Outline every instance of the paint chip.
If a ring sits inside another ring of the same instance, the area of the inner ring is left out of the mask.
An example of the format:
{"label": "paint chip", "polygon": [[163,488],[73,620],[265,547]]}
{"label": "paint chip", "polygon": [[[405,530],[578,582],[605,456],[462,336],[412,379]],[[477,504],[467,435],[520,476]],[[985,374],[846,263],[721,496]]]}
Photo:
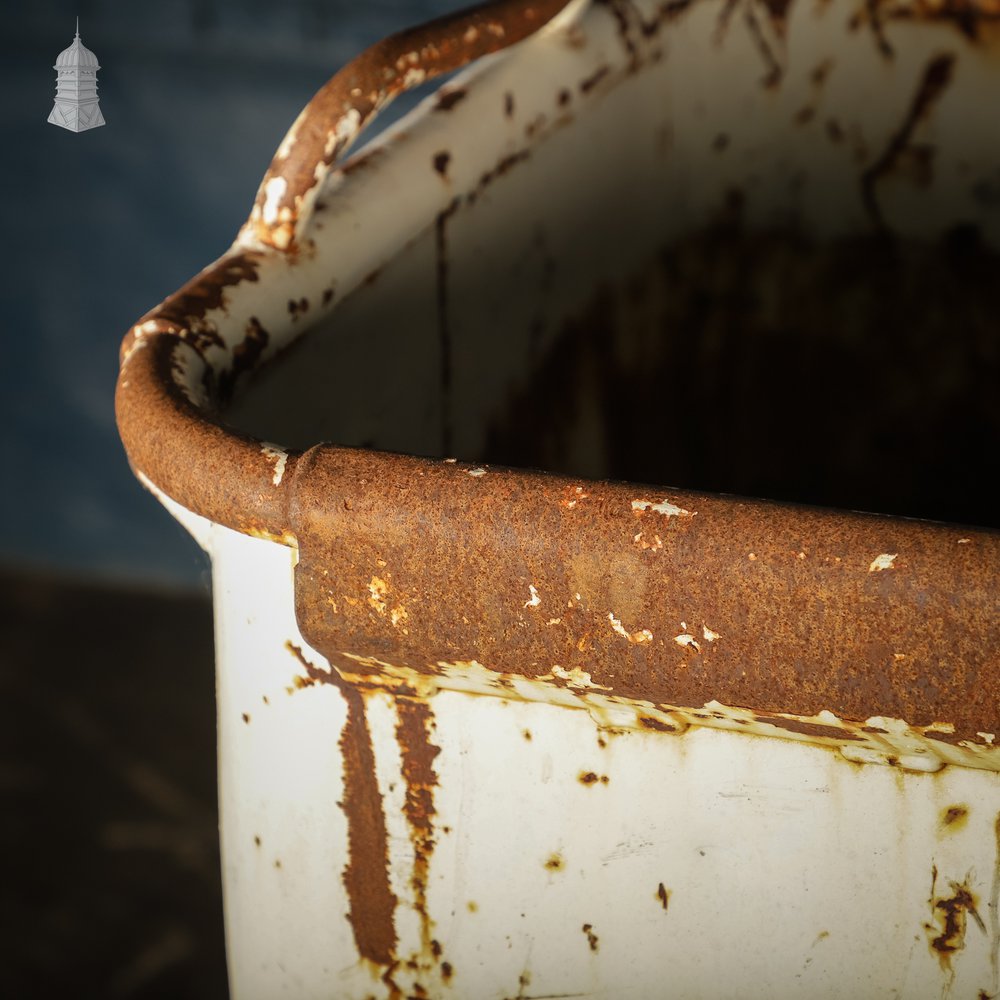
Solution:
{"label": "paint chip", "polygon": [[894,561],[897,557],[898,553],[889,554],[887,553],[882,553],[875,558],[871,563],[868,570],[869,573],[875,572],[879,572],[890,569],[894,569]]}
{"label": "paint chip", "polygon": [[480,467],[477,467],[466,471],[468,475],[474,477],[480,477],[486,474],[486,470]]}
{"label": "paint chip", "polygon": [[626,630],[619,619],[614,616],[613,612],[609,612],[608,617],[614,631],[632,643],[637,644],[641,644],[652,641],[654,637],[651,631],[645,628],[631,633]]}
{"label": "paint chip", "polygon": [[540,597],[534,585],[529,584],[530,598],[523,606],[524,608],[533,607],[538,607],[541,602]]}
{"label": "paint chip", "polygon": [[703,625],[703,636],[706,641],[713,642],[721,638],[720,634],[710,629],[707,625]]}
{"label": "paint chip", "polygon": [[267,181],[264,187],[265,198],[262,208],[262,217],[265,223],[270,226],[275,224],[278,220],[278,207],[287,189],[287,182],[285,177],[274,177]]}
{"label": "paint chip", "polygon": [[700,645],[694,636],[688,633],[683,633],[674,637],[674,641],[680,645],[693,648],[698,652],[700,652]]}
{"label": "paint chip", "polygon": [[287,453],[277,445],[266,442],[262,442],[261,451],[267,458],[275,461],[274,471],[272,477],[272,482],[274,486],[279,486],[282,481],[288,457]]}
{"label": "paint chip", "polygon": [[368,586],[369,595],[368,604],[381,615],[386,614],[386,603],[385,598],[388,591],[388,584],[382,579],[376,576],[373,576]]}
{"label": "paint chip", "polygon": [[693,517],[695,512],[691,512],[676,505],[666,500],[659,502],[655,502],[643,499],[644,500],[633,500],[631,504],[632,510],[637,513],[641,513],[648,510],[664,515],[668,518],[672,516],[677,517]]}

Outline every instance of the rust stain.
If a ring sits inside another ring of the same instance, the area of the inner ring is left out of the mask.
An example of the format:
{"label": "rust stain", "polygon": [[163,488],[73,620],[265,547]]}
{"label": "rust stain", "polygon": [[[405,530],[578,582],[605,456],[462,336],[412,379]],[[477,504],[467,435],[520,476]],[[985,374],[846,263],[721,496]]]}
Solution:
{"label": "rust stain", "polygon": [[[911,146],[914,132],[921,121],[925,119],[951,81],[956,57],[950,53],[942,53],[930,60],[926,66],[903,122],[890,139],[882,154],[861,174],[861,190],[863,203],[877,229],[885,229],[885,221],[876,194],[876,185],[890,173]],[[929,149],[924,155],[933,155]]]}
{"label": "rust stain", "polygon": [[969,816],[969,807],[965,804],[957,804],[946,807],[942,812],[940,820],[940,827],[948,832],[955,832],[965,827],[967,824]]}
{"label": "rust stain", "polygon": [[435,107],[436,111],[450,111],[453,107],[467,96],[467,90],[460,88],[441,91],[438,96]]}
{"label": "rust stain", "polygon": [[656,896],[665,912],[668,911],[670,898],[672,893],[672,891],[665,888],[665,884],[661,882],[658,885]]}
{"label": "rust stain", "polygon": [[611,73],[610,67],[606,66],[602,66],[589,76],[580,82],[579,88],[582,94],[587,94],[591,91],[606,77]]}
{"label": "rust stain", "polygon": [[228,370],[218,373],[218,397],[221,402],[227,401],[231,398],[236,383],[241,376],[255,369],[268,345],[270,337],[256,317],[250,317],[246,326],[244,338],[233,349],[231,363]]}
{"label": "rust stain", "polygon": [[990,933],[991,943],[990,958],[992,973],[994,994],[1000,993],[1000,813],[997,813],[994,824],[995,846],[996,853],[990,897],[988,907],[990,919]]}
{"label": "rust stain", "polygon": [[446,209],[438,213],[435,222],[436,282],[436,298],[439,351],[439,379],[442,402],[442,414],[441,449],[446,455],[451,449],[451,421],[450,417],[452,384],[452,352],[451,333],[448,303],[448,263],[447,224],[450,217],[458,210],[459,201],[456,197]]}
{"label": "rust stain", "polygon": [[587,937],[589,947],[592,952],[597,952],[599,949],[599,939],[597,935],[593,930],[593,925],[589,923],[582,924],[582,931]]}
{"label": "rust stain", "polygon": [[643,728],[657,732],[670,733],[674,733],[678,732],[678,727],[666,723],[661,720],[648,716],[640,716],[638,721]]}
{"label": "rust stain", "polygon": [[327,672],[316,667],[307,660],[300,647],[286,641],[286,647],[301,662],[310,680],[335,685],[347,703],[347,718],[339,742],[344,764],[344,797],[340,805],[347,819],[349,856],[342,875],[349,902],[349,916],[358,952],[362,957],[382,966],[392,966],[397,940],[394,917],[398,899],[390,888],[388,836],[382,798],[378,788],[373,747],[367,724],[364,700],[361,691],[345,682],[335,670]]}
{"label": "rust stain", "polygon": [[776,716],[755,715],[756,721],[766,723],[791,732],[815,737],[835,739],[837,740],[860,741],[861,737],[838,726],[819,723],[806,722],[798,719],[793,719]]}
{"label": "rust stain", "polygon": [[[181,331],[182,337],[200,352],[209,346],[224,347],[223,343],[214,328],[205,318],[209,312],[224,309],[227,303],[227,290],[246,282],[255,283],[259,280],[259,267],[263,257],[262,252],[248,251],[230,252],[205,269],[157,308],[144,316],[136,326],[140,326],[149,321],[160,321]],[[128,336],[122,346],[123,355],[131,344],[132,338]]]}
{"label": "rust stain", "polygon": [[594,785],[599,783],[607,785],[610,779],[607,775],[599,775],[593,771],[581,772],[577,780],[582,784],[589,786]]}
{"label": "rust stain", "polygon": [[932,870],[931,921],[924,925],[931,951],[936,956],[943,971],[952,972],[952,956],[964,948],[968,917],[972,918],[977,927],[985,934],[986,926],[978,910],[978,900],[969,887],[969,874],[962,883],[949,881],[951,896],[939,897],[936,891],[937,871],[936,866]]}
{"label": "rust stain", "polygon": [[564,870],[565,862],[561,855],[557,853],[554,853],[549,856],[544,865],[547,870],[555,872]]}
{"label": "rust stain", "polygon": [[404,811],[409,826],[414,854],[414,865],[410,882],[414,893],[414,904],[420,918],[422,946],[425,953],[430,951],[436,959],[440,957],[441,949],[439,943],[431,937],[433,926],[427,907],[427,890],[430,862],[435,846],[433,819],[435,814],[434,795],[437,779],[433,764],[441,749],[431,742],[431,732],[434,725],[433,714],[427,702],[404,697],[396,700],[398,719],[396,734],[402,758],[402,772],[406,787]]}
{"label": "rust stain", "polygon": [[447,175],[447,169],[452,155],[446,151],[441,151],[434,155],[432,162],[435,171],[443,177]]}

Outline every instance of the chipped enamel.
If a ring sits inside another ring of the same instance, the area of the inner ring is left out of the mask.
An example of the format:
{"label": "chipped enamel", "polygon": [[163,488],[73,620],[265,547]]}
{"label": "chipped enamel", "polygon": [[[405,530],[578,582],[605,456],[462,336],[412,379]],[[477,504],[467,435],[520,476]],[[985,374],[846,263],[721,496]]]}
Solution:
{"label": "chipped enamel", "polygon": [[867,572],[871,573],[894,569],[894,562],[897,557],[897,553],[881,553],[871,563]]}
{"label": "chipped enamel", "polygon": [[279,486],[283,478],[288,458],[288,453],[278,445],[264,442],[261,446],[261,451],[268,459],[274,462],[274,469],[272,477],[272,482],[274,486]]}

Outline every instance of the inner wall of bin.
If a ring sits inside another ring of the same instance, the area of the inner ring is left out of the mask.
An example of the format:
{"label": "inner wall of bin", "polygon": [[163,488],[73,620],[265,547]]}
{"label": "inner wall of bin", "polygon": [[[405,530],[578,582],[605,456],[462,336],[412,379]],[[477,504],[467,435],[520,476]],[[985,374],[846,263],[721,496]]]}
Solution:
{"label": "inner wall of bin", "polygon": [[[648,53],[638,72],[609,72],[587,91],[574,81],[553,89],[553,111],[514,155],[462,149],[460,131],[452,155],[483,155],[476,185],[456,193],[456,202],[251,384],[227,415],[234,426],[300,449],[321,441],[403,452],[983,524],[1000,523],[981,482],[1000,450],[1000,286],[996,251],[997,203],[981,193],[988,148],[963,172],[959,167],[980,140],[963,99],[949,100],[958,65],[974,83],[986,62],[954,31],[946,37],[956,61],[908,133],[905,125],[940,56],[940,33],[903,36],[888,70],[874,45],[850,50],[839,64],[822,46],[841,42],[799,31],[801,58],[777,85],[762,86],[760,57],[748,41],[714,45],[710,24],[680,23],[664,58]],[[861,102],[867,71],[882,73],[880,90]]]}

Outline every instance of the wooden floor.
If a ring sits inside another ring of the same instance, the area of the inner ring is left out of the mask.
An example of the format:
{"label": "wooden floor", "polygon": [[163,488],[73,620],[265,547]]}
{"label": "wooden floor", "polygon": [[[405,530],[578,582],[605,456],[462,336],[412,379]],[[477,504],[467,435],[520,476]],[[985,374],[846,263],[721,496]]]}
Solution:
{"label": "wooden floor", "polygon": [[144,592],[0,572],[0,936],[3,958],[0,991],[7,997],[224,998],[227,994],[217,838],[215,719],[211,608],[208,596]]}

